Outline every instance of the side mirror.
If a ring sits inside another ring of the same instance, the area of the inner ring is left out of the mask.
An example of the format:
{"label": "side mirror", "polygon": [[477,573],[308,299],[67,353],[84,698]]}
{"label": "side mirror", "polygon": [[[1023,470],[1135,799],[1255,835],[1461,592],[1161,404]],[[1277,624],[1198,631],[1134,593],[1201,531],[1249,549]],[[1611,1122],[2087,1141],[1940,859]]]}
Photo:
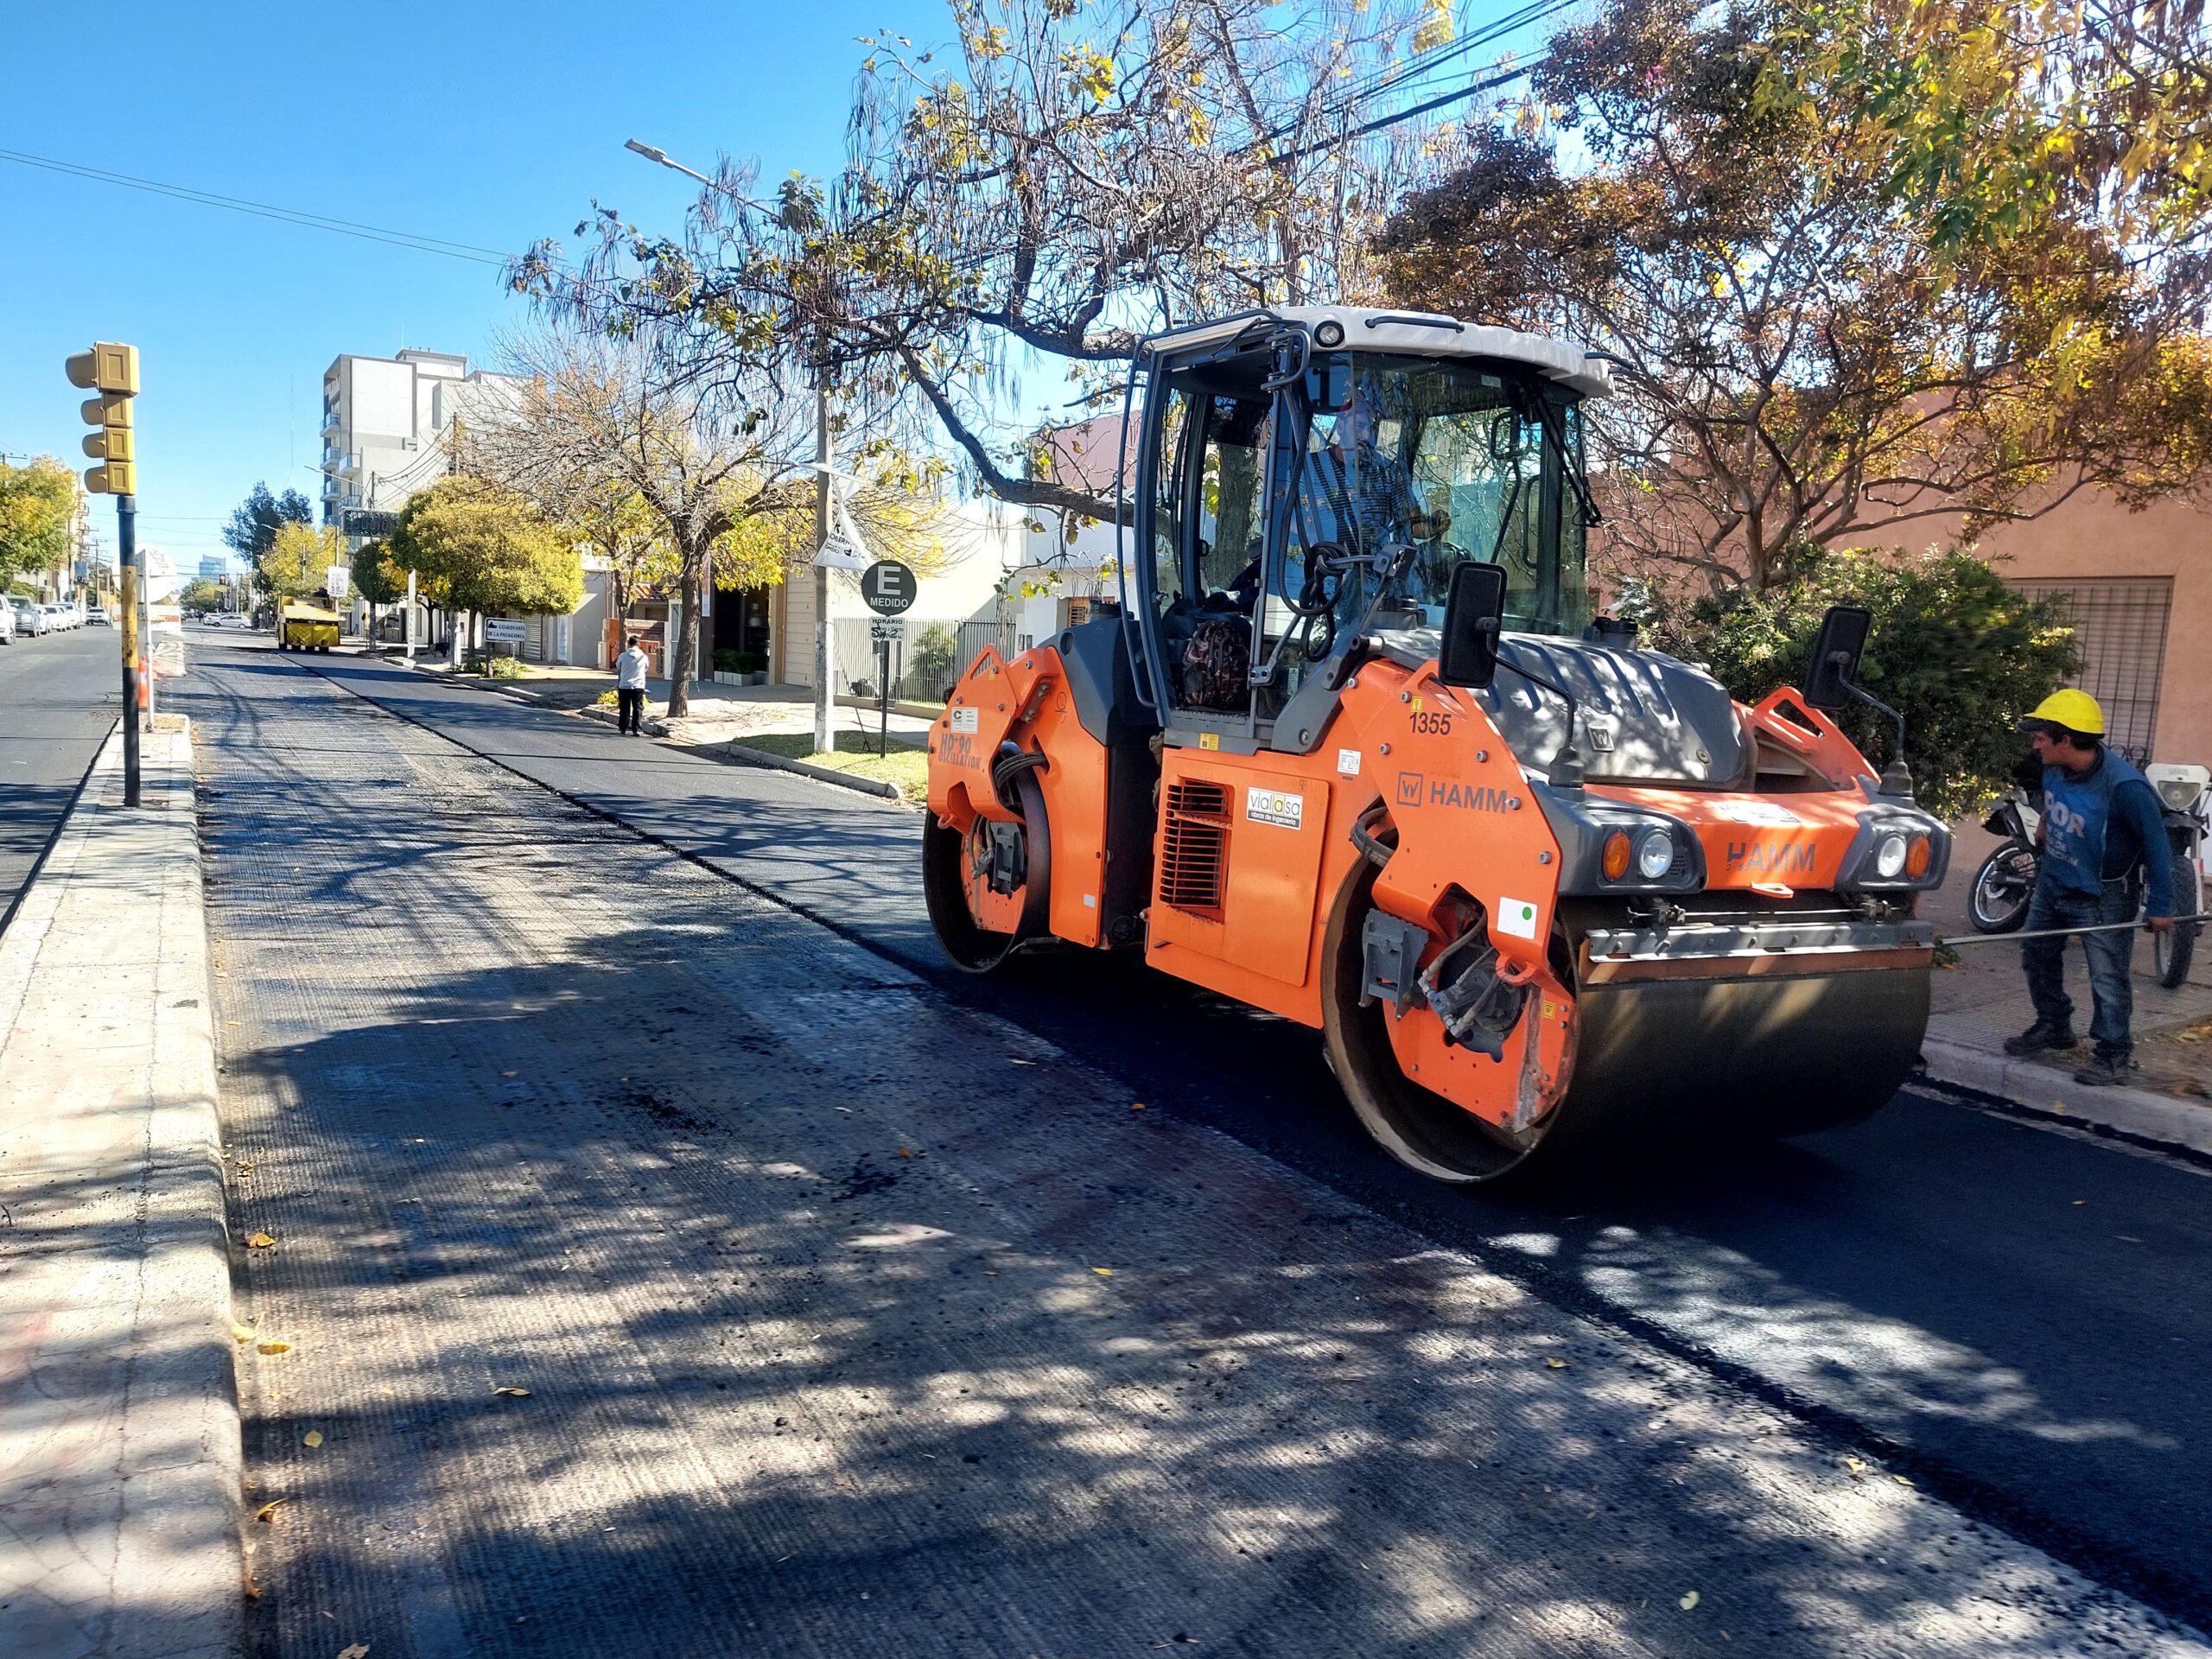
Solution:
{"label": "side mirror", "polygon": [[1491,685],[1496,674],[1506,589],[1506,573],[1500,565],[1464,560],[1453,568],[1449,583],[1440,653],[1439,679],[1446,685],[1480,689]]}
{"label": "side mirror", "polygon": [[1826,613],[1808,660],[1802,689],[1805,701],[1815,708],[1831,713],[1848,707],[1854,700],[1854,687],[1871,624],[1871,612],[1861,607],[1834,606]]}

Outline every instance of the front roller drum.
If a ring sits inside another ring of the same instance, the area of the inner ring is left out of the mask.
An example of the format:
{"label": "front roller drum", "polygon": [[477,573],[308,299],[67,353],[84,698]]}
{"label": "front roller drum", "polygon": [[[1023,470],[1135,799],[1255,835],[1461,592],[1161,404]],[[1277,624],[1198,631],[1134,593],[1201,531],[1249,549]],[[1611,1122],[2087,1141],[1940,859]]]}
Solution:
{"label": "front roller drum", "polygon": [[1364,860],[1347,880],[1330,918],[1323,1020],[1332,1065],[1363,1125],[1394,1157],[1434,1179],[1466,1185],[1531,1169],[1815,1133],[1864,1120],[1891,1098],[1916,1065],[1929,1008],[1929,970],[1900,968],[1789,976],[1661,979],[1589,988],[1578,995],[1568,1090],[1554,1109],[1516,1135],[1412,1082],[1401,1070],[1389,1038],[1389,1011],[1379,1001],[1359,1007],[1364,976],[1359,944],[1376,872]]}
{"label": "front roller drum", "polygon": [[[942,822],[932,810],[924,813],[923,882],[927,909],[938,941],[957,966],[976,975],[991,972],[1023,944],[1048,932],[1052,848],[1042,791],[1033,772],[1024,770],[1013,777],[1012,791],[1022,814],[1019,824],[993,830],[994,821],[977,815],[964,832]],[[1010,836],[1015,845],[1011,852],[1004,842]]]}

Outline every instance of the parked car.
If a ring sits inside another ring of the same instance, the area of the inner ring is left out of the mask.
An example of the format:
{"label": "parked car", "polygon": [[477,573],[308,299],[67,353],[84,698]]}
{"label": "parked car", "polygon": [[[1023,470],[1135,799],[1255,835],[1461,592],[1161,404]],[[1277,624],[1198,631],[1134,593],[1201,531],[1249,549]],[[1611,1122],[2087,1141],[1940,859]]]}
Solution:
{"label": "parked car", "polygon": [[50,631],[58,632],[67,631],[74,626],[73,613],[71,607],[59,604],[48,604],[42,607],[50,623]]}
{"label": "parked car", "polygon": [[111,619],[108,612],[102,607],[95,606],[87,609],[84,616],[84,621],[86,626],[111,626]]}
{"label": "parked car", "polygon": [[54,631],[44,607],[29,600],[16,600],[11,601],[18,633],[29,637],[42,635]]}
{"label": "parked car", "polygon": [[0,645],[13,645],[16,629],[14,607],[4,602],[0,602]]}

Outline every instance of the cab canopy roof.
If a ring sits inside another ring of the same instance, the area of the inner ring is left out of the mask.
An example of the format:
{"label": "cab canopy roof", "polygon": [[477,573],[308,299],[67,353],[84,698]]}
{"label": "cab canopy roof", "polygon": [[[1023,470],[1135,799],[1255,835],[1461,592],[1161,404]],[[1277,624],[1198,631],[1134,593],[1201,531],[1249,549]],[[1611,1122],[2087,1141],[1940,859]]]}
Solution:
{"label": "cab canopy roof", "polygon": [[1270,307],[1167,330],[1149,339],[1150,350],[1161,355],[1178,355],[1235,338],[1254,326],[1274,321],[1301,325],[1310,332],[1332,321],[1342,329],[1344,350],[1498,359],[1528,364],[1550,379],[1588,397],[1611,395],[1611,381],[1608,362],[1579,345],[1504,327],[1466,323],[1445,315],[1343,306]]}

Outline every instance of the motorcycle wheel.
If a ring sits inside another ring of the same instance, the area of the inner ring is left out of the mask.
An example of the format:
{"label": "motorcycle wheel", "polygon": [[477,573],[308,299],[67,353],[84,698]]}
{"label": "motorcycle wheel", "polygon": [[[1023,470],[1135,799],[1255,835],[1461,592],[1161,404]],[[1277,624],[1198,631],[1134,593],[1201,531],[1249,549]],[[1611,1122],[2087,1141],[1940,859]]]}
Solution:
{"label": "motorcycle wheel", "polygon": [[1969,918],[1974,929],[1984,934],[2000,934],[2018,930],[2025,918],[2037,874],[2037,857],[2033,849],[2014,840],[2001,844],[1983,861],[1975,876],[1970,895]]}
{"label": "motorcycle wheel", "polygon": [[[2187,978],[2193,958],[2195,942],[2202,923],[2177,922],[2171,928],[2152,934],[2154,971],[2160,985],[2168,988],[2178,988]],[[2183,849],[2173,853],[2171,880],[2177,916],[2196,915],[2202,912],[2202,877],[2196,863]]]}

